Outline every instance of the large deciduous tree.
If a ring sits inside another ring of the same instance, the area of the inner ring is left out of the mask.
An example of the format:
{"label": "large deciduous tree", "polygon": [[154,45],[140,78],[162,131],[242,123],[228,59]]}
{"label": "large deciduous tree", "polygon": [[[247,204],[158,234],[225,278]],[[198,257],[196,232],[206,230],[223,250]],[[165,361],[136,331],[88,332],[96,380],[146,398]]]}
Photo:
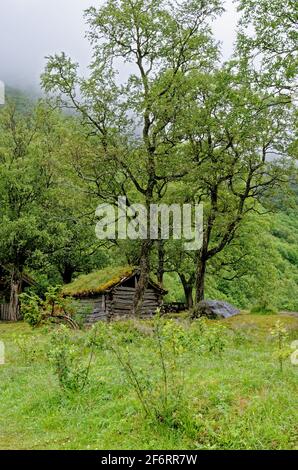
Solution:
{"label": "large deciduous tree", "polygon": [[[217,48],[212,39],[210,23],[222,11],[221,0],[192,0],[171,2],[166,0],[108,0],[102,7],[89,9],[85,14],[90,28],[89,37],[93,51],[93,58],[88,79],[78,78],[78,66],[63,54],[50,57],[42,80],[45,91],[58,92],[60,103],[79,112],[91,135],[96,136],[99,154],[98,167],[112,159],[118,166],[114,176],[124,175],[123,190],[126,183],[133,186],[139,200],[145,204],[147,209],[154,202],[158,202],[166,190],[168,183],[182,178],[186,171],[176,147],[183,137],[176,125],[177,117],[185,105],[186,91],[189,85],[188,75],[194,69],[208,72],[217,56]],[[134,303],[134,311],[139,314],[150,270],[150,254],[153,242],[148,235],[142,240],[139,259],[140,277]],[[127,79],[120,83],[116,76],[119,66]],[[147,230],[150,223],[148,210]]]}
{"label": "large deciduous tree", "polygon": [[204,224],[203,245],[197,255],[196,290],[196,303],[204,299],[206,269],[209,262],[232,242],[247,215],[253,211],[262,211],[261,204],[266,204],[266,197],[287,183],[287,175],[293,167],[288,154],[288,149],[293,139],[291,132],[293,113],[288,100],[256,88],[249,80],[249,75],[237,70],[232,63],[216,73],[205,75],[194,73],[193,100],[187,100],[190,104],[186,117],[181,116],[181,123],[185,130],[185,146],[184,151],[191,155],[192,165],[187,179],[188,183],[185,189],[185,198],[204,203]]}
{"label": "large deciduous tree", "polygon": [[18,112],[14,104],[9,104],[2,111],[0,115],[0,215],[0,262],[10,273],[10,281],[11,289],[9,315],[10,320],[18,320],[18,295],[21,289],[22,277],[25,268],[40,248],[46,246],[49,241],[49,235],[45,226],[47,200],[55,183],[55,166],[53,156],[57,148],[56,136],[53,130],[55,119],[47,109],[42,105],[37,106],[35,110],[22,114]]}

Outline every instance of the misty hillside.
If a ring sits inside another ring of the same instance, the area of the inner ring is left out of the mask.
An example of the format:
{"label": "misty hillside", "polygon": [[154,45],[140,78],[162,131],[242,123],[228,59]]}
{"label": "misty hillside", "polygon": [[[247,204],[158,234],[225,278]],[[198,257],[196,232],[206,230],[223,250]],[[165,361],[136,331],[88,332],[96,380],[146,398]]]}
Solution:
{"label": "misty hillside", "polygon": [[5,90],[6,101],[10,101],[14,102],[18,110],[21,112],[26,110],[32,108],[32,107],[38,98],[37,94],[35,93],[23,90],[6,85]]}

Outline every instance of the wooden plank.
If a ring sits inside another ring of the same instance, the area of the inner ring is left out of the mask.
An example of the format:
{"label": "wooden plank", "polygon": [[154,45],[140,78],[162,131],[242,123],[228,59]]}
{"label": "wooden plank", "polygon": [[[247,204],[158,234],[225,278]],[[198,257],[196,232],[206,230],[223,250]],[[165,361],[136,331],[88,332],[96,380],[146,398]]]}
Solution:
{"label": "wooden plank", "polygon": [[116,305],[115,305],[113,309],[113,313],[114,312],[118,310],[121,311],[132,312],[132,308],[123,308],[122,306]]}
{"label": "wooden plank", "polygon": [[[122,293],[118,293],[118,292],[114,294],[113,298],[129,299],[132,300],[134,299],[134,293],[128,294]],[[152,300],[158,299],[158,297],[157,295],[153,293],[154,294],[149,293],[145,293],[144,298],[147,299],[154,299]]]}
{"label": "wooden plank", "polygon": [[[116,288],[115,288],[114,292],[120,291],[125,292],[135,292],[135,288],[133,287],[128,287],[120,286]],[[151,288],[147,289],[146,288],[146,292],[150,292],[155,293],[157,292],[153,289],[149,289]]]}
{"label": "wooden plank", "polygon": [[121,286],[117,287],[114,291],[115,292],[119,291],[126,292],[134,292],[135,290],[135,288],[133,287],[128,287]]}
{"label": "wooden plank", "polygon": [[118,300],[130,303],[134,303],[133,302],[134,297],[128,297],[114,296],[113,299],[112,303]]}
{"label": "wooden plank", "polygon": [[[119,312],[128,313],[132,313],[132,309],[123,308],[123,307],[117,305],[117,306],[114,307],[113,312],[114,313]],[[150,312],[155,313],[156,309],[155,307],[151,308],[152,307],[143,307],[141,311],[144,312]]]}
{"label": "wooden plank", "polygon": [[132,299],[124,299],[117,297],[116,296],[113,300],[113,304],[118,302],[121,303],[129,305],[132,305],[133,303]]}
{"label": "wooden plank", "polygon": [[119,305],[115,305],[113,308],[113,313],[116,310],[120,310],[127,311],[129,312],[133,310],[132,307],[126,307]]}
{"label": "wooden plank", "polygon": [[[131,303],[122,302],[117,300],[117,301],[114,302],[112,307],[113,311],[115,308],[121,308],[125,310],[132,310],[133,308],[133,304]],[[144,302],[142,306],[142,308],[150,309],[154,309],[156,310],[159,306],[160,305],[156,302]]]}
{"label": "wooden plank", "polygon": [[[112,305],[116,303],[126,304],[129,305],[133,305],[134,303],[134,299],[128,299],[122,298],[117,296],[117,297],[114,298],[113,301]],[[160,305],[160,302],[157,298],[151,299],[146,298],[142,300],[144,304]]]}

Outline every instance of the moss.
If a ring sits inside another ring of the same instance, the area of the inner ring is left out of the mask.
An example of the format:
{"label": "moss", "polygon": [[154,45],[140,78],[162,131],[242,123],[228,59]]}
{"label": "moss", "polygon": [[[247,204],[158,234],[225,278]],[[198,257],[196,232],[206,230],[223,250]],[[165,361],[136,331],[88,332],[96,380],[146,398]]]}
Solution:
{"label": "moss", "polygon": [[120,267],[116,267],[108,267],[102,270],[92,272],[86,275],[82,275],[80,276],[70,284],[64,287],[63,292],[64,295],[68,295],[76,297],[82,297],[90,295],[99,294],[109,289],[114,286],[120,282],[124,279],[130,276],[135,272],[135,268],[130,266]]}

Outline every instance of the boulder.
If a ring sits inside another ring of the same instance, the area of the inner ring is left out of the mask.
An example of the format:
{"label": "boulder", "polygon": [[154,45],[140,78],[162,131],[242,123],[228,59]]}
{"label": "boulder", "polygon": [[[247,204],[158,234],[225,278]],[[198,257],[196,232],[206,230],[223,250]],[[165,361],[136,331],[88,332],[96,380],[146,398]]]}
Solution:
{"label": "boulder", "polygon": [[200,302],[196,307],[193,314],[193,318],[206,317],[210,319],[215,319],[228,318],[235,315],[239,314],[240,310],[228,303],[223,301],[211,300],[206,300]]}

